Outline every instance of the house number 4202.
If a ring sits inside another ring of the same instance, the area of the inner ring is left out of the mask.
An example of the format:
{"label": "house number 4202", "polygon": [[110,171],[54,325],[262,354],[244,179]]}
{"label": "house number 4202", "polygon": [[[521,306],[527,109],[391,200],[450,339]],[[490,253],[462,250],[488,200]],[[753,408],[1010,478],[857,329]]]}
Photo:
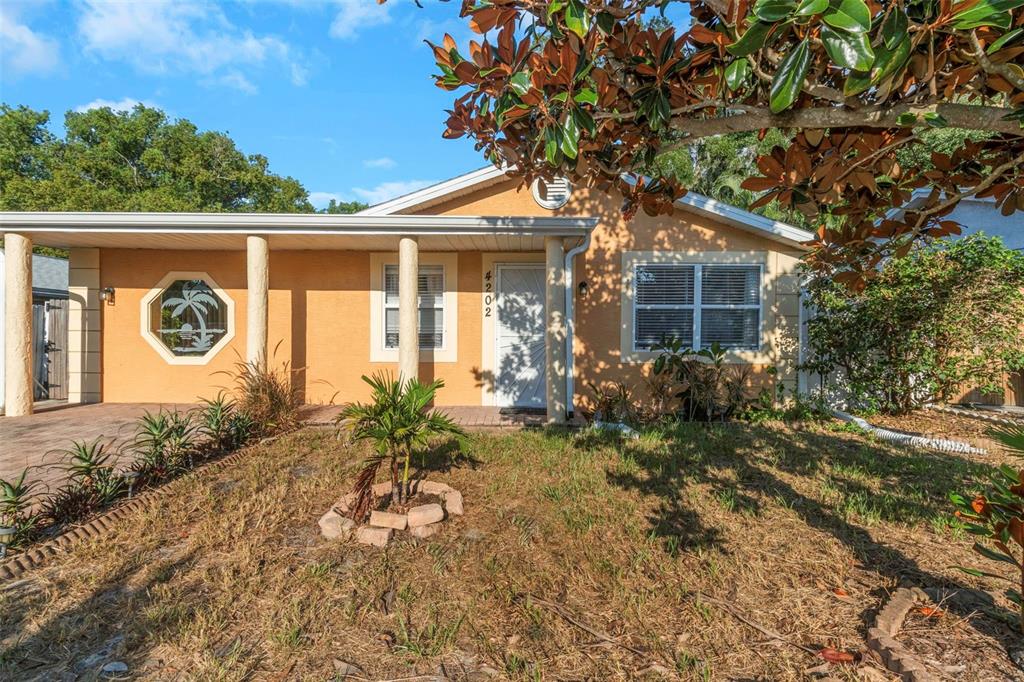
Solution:
{"label": "house number 4202", "polygon": [[493,278],[492,271],[488,270],[484,276],[484,317],[487,318],[492,316],[493,295]]}

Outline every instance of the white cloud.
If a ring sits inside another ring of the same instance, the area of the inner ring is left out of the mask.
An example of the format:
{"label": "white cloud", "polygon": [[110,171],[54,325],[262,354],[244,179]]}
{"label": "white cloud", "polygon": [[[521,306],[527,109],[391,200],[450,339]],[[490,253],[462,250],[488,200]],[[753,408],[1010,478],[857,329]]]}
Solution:
{"label": "white cloud", "polygon": [[146,100],[139,100],[129,97],[125,97],[120,100],[115,101],[101,98],[96,99],[86,104],[77,106],[74,110],[79,113],[99,108],[108,107],[116,112],[124,112],[131,111],[137,105],[142,104],[148,107],[153,107],[157,106],[153,102]]}
{"label": "white cloud", "polygon": [[395,167],[397,165],[395,161],[388,157],[379,157],[381,158],[368,159],[363,161],[363,165],[368,168],[376,168],[387,169]]}
{"label": "white cloud", "polygon": [[30,74],[46,74],[55,71],[60,63],[60,45],[54,38],[32,30],[22,19],[16,9],[17,5],[10,3],[0,3],[0,61],[3,65],[4,74],[14,77]]}
{"label": "white cloud", "polygon": [[329,31],[331,37],[341,39],[355,38],[362,29],[385,24],[391,22],[390,9],[392,3],[379,4],[374,0],[337,0],[338,12],[331,24]]}
{"label": "white cloud", "polygon": [[243,73],[243,69],[253,69],[278,62],[286,68],[292,83],[300,85],[306,82],[307,73],[288,43],[269,35],[261,36],[232,24],[220,8],[213,4],[192,1],[150,0],[143,2],[105,2],[101,0],[83,0],[78,25],[78,31],[87,52],[108,60],[127,62],[140,71],[151,73],[187,72],[205,75],[205,83],[219,83],[248,92],[256,92],[249,73]]}
{"label": "white cloud", "polygon": [[319,209],[325,208],[331,200],[338,202],[343,201],[338,193],[314,191],[309,193],[309,200],[313,205],[315,207]]}
{"label": "white cloud", "polygon": [[401,181],[383,182],[370,189],[355,187],[351,190],[359,199],[372,205],[380,203],[436,183],[436,180],[410,180],[408,181]]}

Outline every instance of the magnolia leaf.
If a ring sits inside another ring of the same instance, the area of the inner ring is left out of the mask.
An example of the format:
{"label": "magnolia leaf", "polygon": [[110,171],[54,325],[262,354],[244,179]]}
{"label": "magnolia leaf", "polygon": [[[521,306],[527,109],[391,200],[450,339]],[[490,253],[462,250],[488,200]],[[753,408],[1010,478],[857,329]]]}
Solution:
{"label": "magnolia leaf", "polygon": [[560,127],[556,126],[550,126],[545,129],[545,157],[550,166],[559,166],[559,153],[562,133]]}
{"label": "magnolia leaf", "polygon": [[1020,27],[1008,32],[988,46],[986,52],[990,55],[998,51],[1003,47],[1015,41],[1022,36],[1024,36],[1024,27]]}
{"label": "magnolia leaf", "polygon": [[729,89],[736,92],[744,83],[747,79],[751,71],[750,63],[744,58],[741,58],[734,61],[727,66],[725,70],[725,80]]}
{"label": "magnolia leaf", "polygon": [[894,6],[893,10],[886,16],[881,28],[882,36],[884,43],[889,49],[893,49],[896,44],[902,40],[907,38],[908,20],[907,16],[899,6]]}
{"label": "magnolia leaf", "polygon": [[746,32],[734,43],[728,46],[727,50],[734,55],[744,57],[749,55],[762,48],[767,37],[773,28],[773,24],[757,21],[749,26]]}
{"label": "magnolia leaf", "polygon": [[825,23],[837,28],[853,32],[868,32],[871,27],[871,18],[870,11],[863,0],[842,0],[839,7],[825,13],[822,17]]}
{"label": "magnolia leaf", "polygon": [[827,9],[829,5],[828,0],[802,0],[793,14],[799,17],[807,17],[822,13]]}
{"label": "magnolia leaf", "polygon": [[965,10],[954,15],[953,29],[967,30],[984,26],[992,26],[1006,29],[1010,27],[1012,20],[1011,11],[1024,5],[1024,0],[980,0],[982,1]]}
{"label": "magnolia leaf", "polygon": [[509,77],[509,83],[515,93],[520,96],[524,95],[531,87],[531,81],[529,75],[524,72],[518,72]]}
{"label": "magnolia leaf", "polygon": [[575,118],[571,115],[566,117],[562,127],[561,149],[564,155],[571,159],[576,159],[578,152],[578,145],[580,132]]}
{"label": "magnolia leaf", "polygon": [[574,95],[573,100],[577,103],[595,105],[598,103],[598,96],[596,92],[589,88],[584,88]]}
{"label": "magnolia leaf", "polygon": [[771,112],[777,114],[789,108],[796,100],[802,89],[811,61],[811,52],[809,46],[808,39],[804,39],[798,46],[790,51],[780,64],[771,83],[769,104]]}
{"label": "magnolia leaf", "polygon": [[788,18],[797,6],[793,0],[757,0],[752,11],[759,19],[766,22],[776,22]]}
{"label": "magnolia leaf", "polygon": [[997,551],[983,545],[979,542],[975,542],[973,546],[974,551],[991,560],[1012,564],[1010,565],[1018,566],[1017,561],[1012,557],[1002,552]]}
{"label": "magnolia leaf", "polygon": [[566,27],[581,38],[585,36],[589,28],[589,16],[583,3],[579,0],[569,0],[566,9],[565,15]]}
{"label": "magnolia leaf", "polygon": [[834,29],[824,24],[821,28],[821,39],[831,59],[838,65],[852,70],[864,72],[869,70],[874,62],[875,56],[870,44],[868,35],[862,32],[858,33]]}

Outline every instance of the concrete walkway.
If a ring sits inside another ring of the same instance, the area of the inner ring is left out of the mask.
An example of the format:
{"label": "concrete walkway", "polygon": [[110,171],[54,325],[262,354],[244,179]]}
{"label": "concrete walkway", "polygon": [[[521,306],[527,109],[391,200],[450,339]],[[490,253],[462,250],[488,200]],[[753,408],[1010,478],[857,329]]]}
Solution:
{"label": "concrete walkway", "polygon": [[[104,403],[87,405],[57,406],[24,417],[0,417],[0,478],[7,480],[18,477],[25,468],[30,468],[29,479],[40,481],[53,490],[65,480],[59,465],[65,457],[60,451],[70,447],[74,441],[92,441],[98,438],[110,443],[111,452],[134,436],[136,420],[146,412],[155,412],[161,408],[187,410],[194,406],[184,404],[133,403]],[[492,407],[459,406],[442,408],[463,427],[495,427],[516,428],[544,425],[545,417],[542,411],[501,409]],[[301,409],[302,418],[312,424],[331,424],[342,408],[336,405],[308,405]]]}

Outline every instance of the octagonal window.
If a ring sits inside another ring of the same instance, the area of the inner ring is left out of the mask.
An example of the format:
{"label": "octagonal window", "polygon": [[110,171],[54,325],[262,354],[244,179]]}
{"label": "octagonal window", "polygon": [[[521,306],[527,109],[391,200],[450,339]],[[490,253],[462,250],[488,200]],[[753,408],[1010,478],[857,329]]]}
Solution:
{"label": "octagonal window", "polygon": [[223,347],[233,334],[233,301],[204,273],[171,273],[143,299],[144,330],[148,341],[170,362],[180,364],[202,364]]}

